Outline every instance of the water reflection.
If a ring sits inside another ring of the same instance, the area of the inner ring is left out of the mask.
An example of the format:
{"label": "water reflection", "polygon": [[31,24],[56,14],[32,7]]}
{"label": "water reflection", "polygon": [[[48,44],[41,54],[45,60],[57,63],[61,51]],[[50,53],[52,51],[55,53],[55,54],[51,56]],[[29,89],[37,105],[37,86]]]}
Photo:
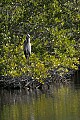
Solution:
{"label": "water reflection", "polygon": [[67,87],[65,86],[55,87],[57,86],[51,86],[50,90],[46,91],[47,92],[37,90],[33,91],[23,90],[22,91],[18,90],[12,91],[8,91],[6,90],[0,91],[0,120],[50,120],[79,120],[80,118],[80,87],[79,85],[77,90],[74,86]]}

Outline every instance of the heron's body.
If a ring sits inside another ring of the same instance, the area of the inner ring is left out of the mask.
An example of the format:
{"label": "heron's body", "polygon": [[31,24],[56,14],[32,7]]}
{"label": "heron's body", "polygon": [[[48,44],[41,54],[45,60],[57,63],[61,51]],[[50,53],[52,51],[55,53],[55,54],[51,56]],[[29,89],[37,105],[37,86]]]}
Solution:
{"label": "heron's body", "polygon": [[27,60],[30,56],[31,52],[31,46],[30,39],[30,35],[28,34],[25,41],[24,42],[24,54]]}

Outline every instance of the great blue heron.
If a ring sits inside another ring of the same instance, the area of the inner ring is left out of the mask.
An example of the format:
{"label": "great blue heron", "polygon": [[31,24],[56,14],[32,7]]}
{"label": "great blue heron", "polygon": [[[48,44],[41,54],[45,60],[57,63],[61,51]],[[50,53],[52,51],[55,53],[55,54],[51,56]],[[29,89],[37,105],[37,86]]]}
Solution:
{"label": "great blue heron", "polygon": [[23,45],[24,50],[24,54],[27,60],[28,59],[29,59],[31,52],[31,45],[30,40],[30,36],[31,35],[27,34],[26,39],[24,42],[24,47]]}

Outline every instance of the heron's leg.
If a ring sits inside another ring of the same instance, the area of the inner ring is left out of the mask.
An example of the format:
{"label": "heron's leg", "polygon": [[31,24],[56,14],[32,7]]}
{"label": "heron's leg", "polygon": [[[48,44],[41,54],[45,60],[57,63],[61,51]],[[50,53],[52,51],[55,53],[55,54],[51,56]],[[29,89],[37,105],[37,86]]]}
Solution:
{"label": "heron's leg", "polygon": [[29,61],[30,55],[28,53],[27,58],[27,64],[30,65],[30,59]]}
{"label": "heron's leg", "polygon": [[24,53],[24,54],[27,60],[27,55],[25,50]]}

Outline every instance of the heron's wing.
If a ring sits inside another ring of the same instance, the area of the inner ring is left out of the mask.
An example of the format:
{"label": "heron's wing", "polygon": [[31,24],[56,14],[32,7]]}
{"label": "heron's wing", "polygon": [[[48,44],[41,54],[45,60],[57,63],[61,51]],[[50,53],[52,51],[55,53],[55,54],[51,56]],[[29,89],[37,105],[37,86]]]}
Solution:
{"label": "heron's wing", "polygon": [[31,43],[26,43],[28,42],[24,41],[24,47],[23,45],[24,49],[24,54],[27,60],[28,57],[29,59],[29,57],[31,53]]}
{"label": "heron's wing", "polygon": [[25,39],[23,46],[23,50],[26,50],[26,46],[27,44]]}

